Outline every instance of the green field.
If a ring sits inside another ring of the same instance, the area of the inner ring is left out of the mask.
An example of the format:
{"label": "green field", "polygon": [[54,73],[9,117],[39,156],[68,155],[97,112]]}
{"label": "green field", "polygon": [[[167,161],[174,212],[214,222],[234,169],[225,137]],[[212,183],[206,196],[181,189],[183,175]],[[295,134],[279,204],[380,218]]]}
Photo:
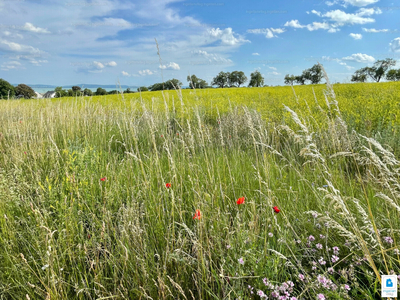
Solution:
{"label": "green field", "polygon": [[[0,299],[261,299],[265,294],[271,299],[317,299],[323,295],[328,299],[380,299],[380,275],[400,272],[400,141],[400,83],[335,84],[332,89],[327,85],[280,87],[189,90],[46,100],[1,100],[0,108]],[[245,197],[244,203],[236,204],[240,197]]]}

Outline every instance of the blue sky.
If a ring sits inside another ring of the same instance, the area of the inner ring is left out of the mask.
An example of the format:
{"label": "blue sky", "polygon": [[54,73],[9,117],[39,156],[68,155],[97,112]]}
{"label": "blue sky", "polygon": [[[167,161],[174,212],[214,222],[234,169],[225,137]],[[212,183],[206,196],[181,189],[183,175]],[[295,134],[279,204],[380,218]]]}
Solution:
{"label": "blue sky", "polygon": [[[175,77],[187,85],[186,78],[191,73],[209,82],[220,71],[242,70],[249,78],[252,71],[259,70],[264,76],[266,85],[282,85],[285,74],[298,74],[318,61],[323,64],[333,82],[348,82],[356,69],[373,64],[377,59],[400,58],[400,3],[382,0],[345,0],[313,1],[305,0],[283,1],[204,1],[150,0],[146,1],[100,0],[87,1],[79,0],[0,0],[0,77],[12,83],[63,85],[74,84],[114,84],[119,80],[121,84],[135,86],[148,85]],[[160,65],[155,39],[157,39],[162,60]]]}

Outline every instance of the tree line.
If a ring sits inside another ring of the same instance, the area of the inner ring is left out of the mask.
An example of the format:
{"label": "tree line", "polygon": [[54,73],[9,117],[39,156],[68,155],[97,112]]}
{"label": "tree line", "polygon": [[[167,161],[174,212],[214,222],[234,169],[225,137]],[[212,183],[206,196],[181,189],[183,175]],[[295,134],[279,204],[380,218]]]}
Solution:
{"label": "tree line", "polygon": [[379,60],[374,63],[372,67],[366,67],[356,70],[351,79],[352,82],[366,82],[369,78],[376,82],[378,82],[384,78],[389,81],[396,81],[400,80],[400,69],[390,69],[390,67],[394,67],[396,64],[396,60],[389,58],[383,60]]}
{"label": "tree line", "polygon": [[[369,79],[379,83],[381,79],[385,79],[389,81],[400,81],[400,69],[389,69],[396,65],[396,60],[389,58],[383,60],[379,60],[374,63],[372,67],[365,67],[355,71],[356,72],[352,75],[351,82],[365,82]],[[319,64],[316,64],[310,68],[303,71],[301,75],[291,75],[287,74],[284,78],[284,83],[292,85],[296,83],[297,84],[303,85],[307,83],[316,84],[320,83],[323,77],[321,68]]]}
{"label": "tree line", "polygon": [[320,83],[323,77],[322,73],[322,69],[320,65],[319,64],[315,64],[310,68],[303,71],[301,75],[291,75],[287,74],[284,78],[284,83],[287,84],[293,85],[295,83],[303,85],[309,82],[312,84],[316,84]]}
{"label": "tree line", "polygon": [[[190,89],[197,89],[212,88],[214,85],[220,88],[233,87],[239,87],[248,81],[247,75],[242,71],[224,72],[222,71],[214,77],[209,86],[206,81],[200,78],[195,75],[187,76],[187,80]],[[169,90],[179,88],[184,84],[177,79],[172,79],[162,83],[156,83],[148,87],[148,90],[152,91],[163,90]],[[262,75],[259,71],[254,71],[250,76],[249,87],[260,87],[264,85],[264,79]]]}
{"label": "tree line", "polygon": [[[396,65],[396,60],[389,58],[383,60],[379,60],[374,63],[372,67],[365,67],[355,71],[351,79],[352,82],[365,82],[369,79],[379,83],[382,78],[391,81],[400,81],[400,69],[389,69]],[[204,80],[195,75],[187,76],[187,80],[190,89],[199,89],[210,88],[216,85],[218,88],[235,87],[240,87],[245,84],[248,80],[247,76],[241,71],[226,72],[220,71],[212,80],[210,85]],[[322,69],[319,64],[315,64],[310,68],[303,71],[301,75],[291,75],[287,74],[284,78],[284,83],[292,85],[296,83],[302,85],[307,83],[316,84],[320,83],[323,77],[322,73]],[[15,87],[5,80],[0,79],[0,98],[8,98],[21,97],[30,99],[36,97],[36,94],[32,88],[24,84],[20,84]],[[55,87],[55,97],[66,97],[116,94],[120,92],[116,90],[108,91],[100,87],[94,92],[87,88],[82,90],[80,86],[72,86],[71,89],[66,90],[61,87]],[[180,80],[174,78],[161,83],[156,83],[147,87],[144,86],[137,88],[137,92],[180,89],[183,85]],[[264,86],[264,76],[257,70],[251,73],[248,87],[260,87]],[[135,93],[128,87],[123,93]]]}

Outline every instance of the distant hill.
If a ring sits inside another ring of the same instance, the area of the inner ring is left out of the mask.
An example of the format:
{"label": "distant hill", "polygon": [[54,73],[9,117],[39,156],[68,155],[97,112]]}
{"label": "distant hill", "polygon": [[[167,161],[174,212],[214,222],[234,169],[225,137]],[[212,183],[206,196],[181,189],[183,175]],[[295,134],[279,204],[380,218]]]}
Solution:
{"label": "distant hill", "polygon": [[[63,89],[69,89],[73,87],[71,86],[77,86],[85,88],[93,89],[97,89],[99,87],[107,89],[117,89],[117,85],[111,85],[93,84],[76,84],[72,85],[62,85]],[[42,88],[54,89],[58,86],[54,85],[34,84],[25,84],[33,88],[39,88],[44,89]],[[121,88],[124,89],[130,88],[131,90],[136,89],[140,86],[135,86],[121,85]],[[19,84],[12,84],[13,86],[17,86]],[[118,88],[119,90],[119,85]]]}

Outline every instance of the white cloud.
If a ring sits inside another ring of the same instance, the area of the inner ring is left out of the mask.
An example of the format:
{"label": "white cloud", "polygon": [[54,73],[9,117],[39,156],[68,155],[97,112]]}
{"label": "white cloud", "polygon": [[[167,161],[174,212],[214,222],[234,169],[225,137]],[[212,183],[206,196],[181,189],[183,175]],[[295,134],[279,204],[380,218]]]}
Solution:
{"label": "white cloud", "polygon": [[321,16],[321,12],[314,10],[313,10],[310,12],[319,16]]}
{"label": "white cloud", "polygon": [[[134,27],[133,26],[133,24],[121,18],[104,18],[103,21],[105,26],[114,26],[119,27],[125,29]],[[98,24],[102,24],[101,22]]]}
{"label": "white cloud", "polygon": [[44,54],[44,52],[38,49],[31,46],[19,44],[14,42],[10,42],[6,40],[0,38],[0,50],[2,50],[6,52],[14,52],[25,53],[39,56],[43,54]]}
{"label": "white cloud", "polygon": [[287,27],[300,28],[304,28],[305,26],[306,25],[301,25],[298,20],[290,20],[292,21],[288,21],[283,25]]}
{"label": "white cloud", "polygon": [[329,24],[327,21],[319,22],[314,22],[310,24],[306,25],[301,25],[299,21],[295,20],[288,21],[283,25],[287,27],[300,28],[306,28],[310,31],[318,30],[320,29],[327,30],[330,34],[341,30],[338,27],[346,25],[363,24],[375,22],[375,19],[371,18],[363,17],[366,16],[370,16],[374,14],[380,14],[383,12],[378,8],[360,8],[355,14],[347,13],[343,11],[339,10],[332,10],[322,15],[321,12],[314,10],[310,11],[320,17],[329,18]]}
{"label": "white cloud", "polygon": [[147,69],[146,70],[142,70],[138,72],[139,74],[143,76],[150,75],[154,74],[151,70]]}
{"label": "white cloud", "polygon": [[326,30],[330,29],[330,25],[328,23],[324,22],[322,23],[318,22],[314,22],[311,24],[306,25],[307,29],[310,31],[319,30],[317,29],[322,29]]}
{"label": "white cloud", "polygon": [[351,61],[366,63],[371,63],[375,61],[375,58],[366,54],[358,53],[356,54],[352,54],[351,56],[343,57],[342,60]]}
{"label": "white cloud", "polygon": [[285,29],[283,28],[270,28],[271,31],[275,33],[281,34],[281,33],[285,32]]}
{"label": "white cloud", "polygon": [[274,72],[270,72],[266,74],[272,75],[276,75],[274,76],[281,75],[281,73],[279,73],[275,71]]}
{"label": "white cloud", "polygon": [[389,44],[391,51],[396,52],[400,52],[400,37],[396,38],[392,41]]}
{"label": "white cloud", "polygon": [[267,67],[275,71],[277,71],[277,68],[273,67]]}
{"label": "white cloud", "polygon": [[252,53],[252,55],[257,56],[261,55],[258,53]]}
{"label": "white cloud", "polygon": [[357,14],[349,14],[343,11],[339,10],[333,10],[321,15],[324,17],[328,17],[332,21],[336,22],[338,26],[343,26],[347,24],[363,24],[375,22],[375,20],[371,18],[366,18],[361,16]]}
{"label": "white cloud", "polygon": [[104,65],[102,63],[95,61],[94,60],[93,65],[94,67],[98,69],[103,69],[104,67]]}
{"label": "white cloud", "polygon": [[350,4],[350,5],[359,7],[366,6],[380,1],[378,0],[344,0],[345,4]]}
{"label": "white cloud", "polygon": [[160,69],[173,70],[180,70],[180,68],[178,64],[174,62],[171,62],[167,65],[162,65],[159,67]]}
{"label": "white cloud", "polygon": [[13,33],[9,31],[4,31],[3,34],[3,36],[5,36],[9,38],[16,38],[23,39],[23,36],[21,34],[17,33]]}
{"label": "white cloud", "polygon": [[336,1],[331,1],[333,2],[329,1],[326,1],[325,4],[329,6],[335,5],[336,3]]}
{"label": "white cloud", "polygon": [[[140,17],[150,20],[157,20],[157,24],[159,22],[166,23],[170,25],[174,25],[201,26],[200,22],[193,18],[194,17],[184,16],[185,17],[180,16],[178,10],[174,9],[170,7],[174,2],[178,2],[180,0],[149,0],[147,1],[131,1],[136,3],[133,12]],[[184,6],[187,3],[183,3]]]}
{"label": "white cloud", "polygon": [[32,59],[31,58],[30,63],[36,66],[41,66],[41,63],[48,63],[48,61],[46,60],[40,60]]}
{"label": "white cloud", "polygon": [[275,33],[279,34],[285,32],[285,29],[277,28],[262,28],[260,29],[251,29],[247,30],[247,33],[260,34],[264,34],[266,38],[271,38],[276,37],[278,36],[273,34]]}
{"label": "white cloud", "polygon": [[[336,58],[332,58],[328,56],[322,56],[322,60],[325,61],[332,61],[339,62],[341,65],[342,63],[340,63],[340,61],[340,59]],[[343,64],[345,64],[344,62]]]}
{"label": "white cloud", "polygon": [[350,33],[349,36],[350,36],[356,40],[358,40],[362,39],[362,35],[360,34]]}
{"label": "white cloud", "polygon": [[117,66],[117,63],[115,61],[111,61],[109,62],[104,64],[105,66],[109,66],[113,67]]}
{"label": "white cloud", "polygon": [[210,62],[219,62],[228,63],[232,63],[232,60],[228,59],[216,54],[210,53],[206,52],[208,51],[200,50],[195,50],[191,53],[195,56],[201,56],[205,58]]}
{"label": "white cloud", "polygon": [[373,33],[386,32],[390,30],[387,29],[382,29],[378,30],[373,28],[369,29],[365,28],[361,28],[364,30],[362,31]]}
{"label": "white cloud", "polygon": [[122,71],[122,75],[125,76],[129,77],[130,76],[131,76],[128,72]]}
{"label": "white cloud", "polygon": [[20,69],[22,65],[21,64],[20,62],[16,61],[8,61],[10,62],[6,62],[1,65],[1,69],[4,71],[8,71],[14,69]]}
{"label": "white cloud", "polygon": [[36,27],[31,23],[27,22],[22,28],[24,30],[36,33],[49,33],[51,32],[46,29],[38,27]]}
{"label": "white cloud", "polygon": [[[221,44],[233,46],[242,44],[249,41],[238,35],[233,32],[232,28],[227,28],[223,30],[222,30],[218,28],[213,28],[208,30],[209,35],[217,40],[221,40]],[[236,35],[237,37],[234,36]]]}
{"label": "white cloud", "polygon": [[78,63],[78,67],[79,66],[76,70],[78,72],[87,73],[85,72],[94,73],[101,73],[106,66],[109,67],[113,67],[117,65],[114,61],[112,61],[105,63],[100,62],[96,61],[94,61],[90,63]]}
{"label": "white cloud", "polygon": [[378,7],[377,9],[373,8],[362,8],[357,11],[356,15],[361,16],[370,16],[374,14],[382,14],[382,12]]}

